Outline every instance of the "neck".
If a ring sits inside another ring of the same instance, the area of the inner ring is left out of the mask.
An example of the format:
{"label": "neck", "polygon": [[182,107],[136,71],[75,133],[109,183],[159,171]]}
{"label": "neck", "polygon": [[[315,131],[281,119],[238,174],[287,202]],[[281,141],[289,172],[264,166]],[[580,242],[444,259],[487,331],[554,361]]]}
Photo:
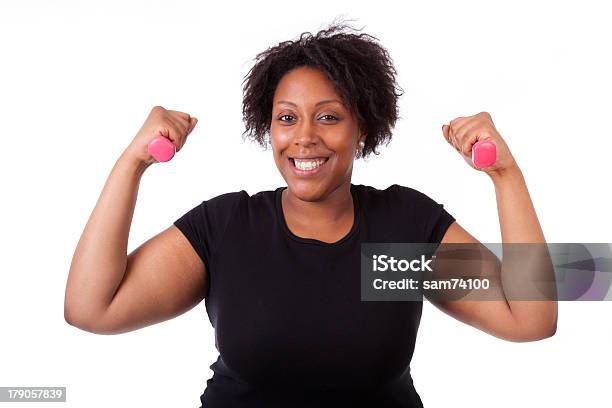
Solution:
{"label": "neck", "polygon": [[290,213],[292,218],[300,224],[332,224],[346,219],[347,215],[353,213],[353,199],[350,190],[351,182],[347,181],[334,190],[326,197],[319,201],[305,201],[294,195],[289,188],[285,189],[282,195],[283,207],[286,212]]}

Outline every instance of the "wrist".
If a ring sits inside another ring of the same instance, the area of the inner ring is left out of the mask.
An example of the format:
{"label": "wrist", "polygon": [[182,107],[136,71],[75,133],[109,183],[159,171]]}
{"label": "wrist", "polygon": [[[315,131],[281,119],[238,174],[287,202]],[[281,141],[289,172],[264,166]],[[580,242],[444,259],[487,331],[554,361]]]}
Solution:
{"label": "wrist", "polygon": [[121,155],[118,161],[124,166],[135,172],[141,176],[145,171],[153,162],[148,163],[139,158],[135,155],[131,154],[127,148]]}
{"label": "wrist", "polygon": [[493,170],[490,172],[488,174],[493,182],[495,184],[504,183],[510,180],[516,180],[522,178],[522,172],[516,163],[512,165],[512,166],[500,169]]}

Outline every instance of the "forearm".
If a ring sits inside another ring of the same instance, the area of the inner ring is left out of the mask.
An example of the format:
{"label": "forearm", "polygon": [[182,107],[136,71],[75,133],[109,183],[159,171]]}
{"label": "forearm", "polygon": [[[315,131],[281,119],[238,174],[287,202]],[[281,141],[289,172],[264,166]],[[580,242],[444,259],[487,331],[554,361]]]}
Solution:
{"label": "forearm", "polygon": [[90,318],[104,311],[110,302],[125,273],[127,261],[127,252],[128,238],[138,192],[141,177],[148,166],[130,157],[124,152],[116,162],[107,179],[100,196],[89,218],[75,250],[70,268],[65,295],[65,313],[68,318],[76,319],[77,312],[80,317]]}
{"label": "forearm", "polygon": [[545,239],[531,199],[521,170],[517,166],[499,175],[492,176],[495,188],[499,219],[503,243],[544,243]]}
{"label": "forearm", "polygon": [[[545,238],[535,211],[524,177],[517,165],[502,174],[491,175],[495,188],[502,241],[504,245],[502,264],[502,282],[512,282],[514,287],[518,286],[517,294],[526,296],[528,286],[532,286],[535,281],[543,277],[554,281],[554,273],[547,250]],[[510,300],[515,296],[510,296],[508,302],[511,313],[519,329],[536,337],[549,335],[555,332],[557,317],[557,301],[538,301]],[[524,244],[529,243],[534,245],[513,246],[508,244]],[[510,288],[504,284],[505,293]]]}

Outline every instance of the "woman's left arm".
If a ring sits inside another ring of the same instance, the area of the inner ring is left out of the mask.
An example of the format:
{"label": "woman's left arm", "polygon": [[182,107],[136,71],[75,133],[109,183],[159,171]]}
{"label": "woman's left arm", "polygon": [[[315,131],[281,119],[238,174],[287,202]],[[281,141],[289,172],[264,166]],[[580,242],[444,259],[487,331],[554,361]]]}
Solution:
{"label": "woman's left arm", "polygon": [[[495,128],[491,116],[486,111],[473,116],[456,118],[442,128],[445,139],[458,151],[470,166],[486,173],[491,177],[495,188],[501,234],[503,244],[524,243],[545,244],[546,242],[522,173],[501,136]],[[437,307],[457,319],[498,337],[511,341],[533,341],[543,339],[555,334],[557,322],[557,300],[504,300],[489,301],[460,300],[450,301],[432,301]],[[497,156],[495,164],[485,169],[478,169],[473,164],[471,158],[472,144],[482,140],[489,140],[496,144]],[[441,242],[446,243],[477,243],[479,242],[455,221],[448,229]],[[502,272],[512,261],[516,265],[517,260],[505,250],[501,265]]]}

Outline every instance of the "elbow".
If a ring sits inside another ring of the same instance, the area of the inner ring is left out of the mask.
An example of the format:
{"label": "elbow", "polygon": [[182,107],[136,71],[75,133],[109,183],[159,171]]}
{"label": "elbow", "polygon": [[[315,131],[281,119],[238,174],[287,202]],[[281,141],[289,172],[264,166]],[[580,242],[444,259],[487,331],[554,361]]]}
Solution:
{"label": "elbow", "polygon": [[65,322],[72,326],[75,326],[76,319],[75,308],[71,306],[69,302],[68,301],[68,297],[66,296],[64,300],[64,318]]}
{"label": "elbow", "polygon": [[556,333],[557,329],[557,325],[556,322],[543,334],[545,335],[538,340],[541,340],[547,338],[553,337]]}
{"label": "elbow", "polygon": [[75,308],[72,308],[65,305],[64,310],[64,321],[71,326],[78,328],[82,330],[92,332],[92,326],[89,320],[82,315],[77,312]]}
{"label": "elbow", "polygon": [[83,325],[83,319],[78,315],[74,309],[66,306],[64,308],[64,320],[70,325],[74,327],[81,328]]}
{"label": "elbow", "polygon": [[73,307],[65,306],[64,309],[64,319],[69,325],[84,331],[96,334],[113,334],[104,329],[101,323],[101,319],[97,317],[90,314],[77,312],[79,310]]}
{"label": "elbow", "polygon": [[547,338],[553,337],[556,333],[557,329],[557,315],[555,312],[554,318],[552,318],[548,324],[539,327],[538,330],[535,330],[535,340],[534,341],[543,340]]}
{"label": "elbow", "polygon": [[553,337],[555,335],[556,331],[556,329],[555,329],[541,333],[539,333],[535,335],[529,340],[527,341],[538,341]]}
{"label": "elbow", "polygon": [[554,336],[556,332],[556,325],[555,327],[544,331],[539,331],[532,335],[527,341],[538,341],[546,339]]}
{"label": "elbow", "polygon": [[525,322],[516,322],[513,332],[515,333],[514,338],[508,340],[519,342],[531,342],[538,341],[553,337],[556,334],[558,317],[557,308],[556,304],[553,304],[555,309],[546,310],[540,314],[540,318]]}
{"label": "elbow", "polygon": [[557,327],[556,323],[546,328],[539,327],[535,329],[527,330],[523,331],[519,331],[516,335],[506,338],[506,340],[514,342],[533,342],[543,340],[552,337],[556,334]]}

